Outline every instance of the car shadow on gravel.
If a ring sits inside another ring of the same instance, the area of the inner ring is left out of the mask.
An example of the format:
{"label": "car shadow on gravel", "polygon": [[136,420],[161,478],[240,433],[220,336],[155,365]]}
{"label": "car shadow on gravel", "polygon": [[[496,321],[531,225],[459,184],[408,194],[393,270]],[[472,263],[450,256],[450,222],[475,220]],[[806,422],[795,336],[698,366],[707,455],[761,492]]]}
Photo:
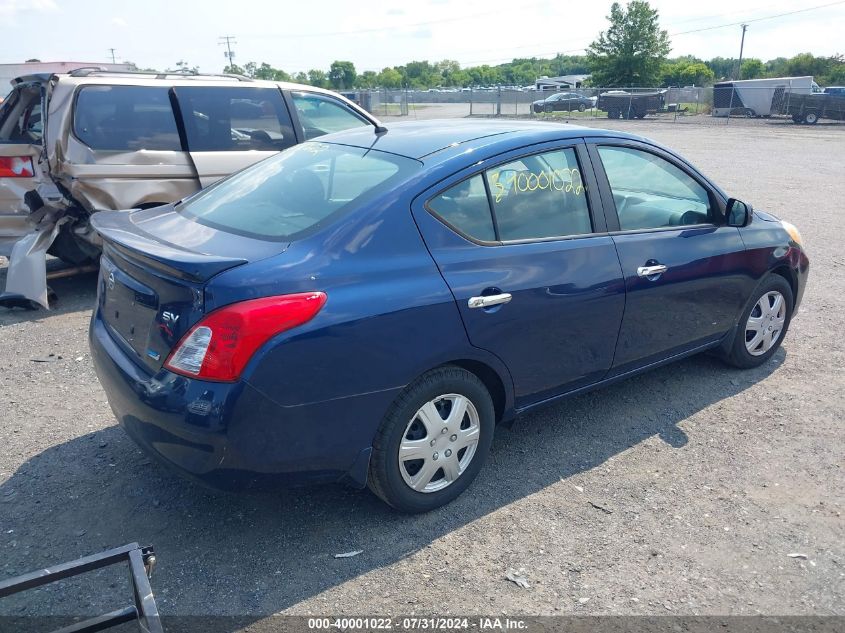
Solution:
{"label": "car shadow on gravel", "polygon": [[[475,484],[453,504],[424,515],[404,516],[393,511],[368,492],[328,486],[260,494],[216,493],[179,478],[145,457],[119,427],[108,427],[50,448],[28,460],[0,486],[0,511],[4,560],[0,576],[5,577],[133,541],[155,546],[158,562],[152,582],[161,611],[167,615],[243,615],[257,620],[378,568],[402,564],[403,557],[426,550],[436,539],[545,488],[596,467],[633,446],[657,436],[683,460],[688,439],[681,424],[691,416],[762,381],[782,364],[787,353],[782,349],[763,367],[742,372],[730,369],[711,356],[694,357],[595,392],[581,395],[520,418],[511,429],[498,430],[489,460]],[[38,599],[35,611],[70,612],[107,610],[107,588],[91,583],[77,602],[53,602],[47,594]],[[20,608],[17,603],[0,603],[0,613]],[[567,521],[565,504],[556,510],[558,520]],[[335,554],[360,550],[360,555],[337,559]],[[565,486],[561,494],[579,495],[573,486]],[[711,419],[715,428],[722,423],[715,412]]]}

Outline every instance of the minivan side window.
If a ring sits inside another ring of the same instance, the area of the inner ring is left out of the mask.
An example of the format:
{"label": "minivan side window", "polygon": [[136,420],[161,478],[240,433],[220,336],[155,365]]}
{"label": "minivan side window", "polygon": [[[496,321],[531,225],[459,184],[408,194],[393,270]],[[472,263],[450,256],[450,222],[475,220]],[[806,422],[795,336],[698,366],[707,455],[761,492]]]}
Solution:
{"label": "minivan side window", "polygon": [[521,158],[516,161],[490,169],[486,173],[500,240],[505,241],[572,236],[592,233],[592,227],[585,189],[574,150],[569,148]]}
{"label": "minivan side window", "polygon": [[188,150],[193,152],[214,151],[279,151],[295,144],[295,138],[289,114],[279,89],[236,86],[180,86],[175,89],[187,139]]}
{"label": "minivan side window", "polygon": [[628,147],[612,146],[600,146],[598,150],[611,188],[621,230],[639,230],[665,227],[694,225],[712,222],[709,196],[705,188],[694,179],[672,163],[652,153]]}
{"label": "minivan side window", "polygon": [[325,134],[368,125],[369,123],[350,109],[334,99],[313,93],[299,92],[292,92],[291,96],[304,132],[305,139],[311,139]]}
{"label": "minivan side window", "polygon": [[95,150],[129,151],[150,150],[181,151],[180,139],[167,87],[89,85],[82,87],[77,94],[73,122],[73,132],[82,143]]}

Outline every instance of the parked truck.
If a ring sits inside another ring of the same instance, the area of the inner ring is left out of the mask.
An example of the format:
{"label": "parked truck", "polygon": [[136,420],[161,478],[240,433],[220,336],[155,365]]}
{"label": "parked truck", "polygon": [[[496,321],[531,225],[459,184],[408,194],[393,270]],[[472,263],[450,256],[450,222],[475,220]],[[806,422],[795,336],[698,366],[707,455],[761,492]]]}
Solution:
{"label": "parked truck", "polygon": [[751,117],[765,117],[780,113],[785,95],[821,93],[821,89],[811,76],[803,76],[720,82],[715,84],[713,94],[714,104],[712,116],[723,117],[740,115]]}
{"label": "parked truck", "polygon": [[609,119],[617,119],[621,117],[626,119],[643,118],[648,114],[654,114],[664,109],[666,90],[638,93],[633,93],[626,91],[619,90],[606,92],[599,95],[597,102],[597,108],[606,112]]}
{"label": "parked truck", "polygon": [[782,101],[781,114],[789,115],[796,124],[804,123],[812,125],[817,123],[820,118],[832,119],[841,121],[845,120],[845,94],[840,95],[831,93],[817,94],[790,94]]}

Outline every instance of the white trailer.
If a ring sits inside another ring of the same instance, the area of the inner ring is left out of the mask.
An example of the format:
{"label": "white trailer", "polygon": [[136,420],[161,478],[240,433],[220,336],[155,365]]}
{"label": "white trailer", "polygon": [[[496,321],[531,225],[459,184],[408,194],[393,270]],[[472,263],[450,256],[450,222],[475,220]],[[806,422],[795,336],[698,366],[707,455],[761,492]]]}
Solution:
{"label": "white trailer", "polygon": [[731,115],[768,116],[780,112],[782,102],[787,93],[806,94],[821,92],[821,88],[814,81],[812,76],[803,76],[719,82],[714,87],[714,101],[713,116],[727,117]]}

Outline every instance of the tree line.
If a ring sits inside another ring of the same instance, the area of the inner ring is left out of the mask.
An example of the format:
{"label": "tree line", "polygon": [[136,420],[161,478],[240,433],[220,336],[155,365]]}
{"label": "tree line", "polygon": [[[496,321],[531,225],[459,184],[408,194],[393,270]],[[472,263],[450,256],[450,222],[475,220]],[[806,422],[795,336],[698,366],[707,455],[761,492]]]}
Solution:
{"label": "tree line", "polygon": [[[420,89],[502,85],[524,86],[533,84],[537,78],[577,74],[592,74],[586,85],[605,87],[708,86],[719,80],[812,75],[820,85],[845,85],[845,57],[838,55],[823,57],[804,52],[791,58],[779,57],[765,62],[758,58],[738,59],[721,57],[705,60],[690,56],[670,58],[671,45],[668,33],[659,26],[659,13],[643,0],[633,0],[623,6],[614,1],[607,17],[609,25],[586,50],[586,55],[557,55],[552,58],[515,58],[509,63],[463,67],[456,61],[448,59],[436,62],[413,61],[403,65],[387,67],[378,72],[369,70],[358,73],[352,61],[334,61],[327,70],[315,69],[291,73],[273,67],[266,62],[227,66],[224,72],[241,74],[258,79],[289,81],[338,90],[385,88],[390,89]],[[187,64],[182,61],[177,66],[184,68]]]}

